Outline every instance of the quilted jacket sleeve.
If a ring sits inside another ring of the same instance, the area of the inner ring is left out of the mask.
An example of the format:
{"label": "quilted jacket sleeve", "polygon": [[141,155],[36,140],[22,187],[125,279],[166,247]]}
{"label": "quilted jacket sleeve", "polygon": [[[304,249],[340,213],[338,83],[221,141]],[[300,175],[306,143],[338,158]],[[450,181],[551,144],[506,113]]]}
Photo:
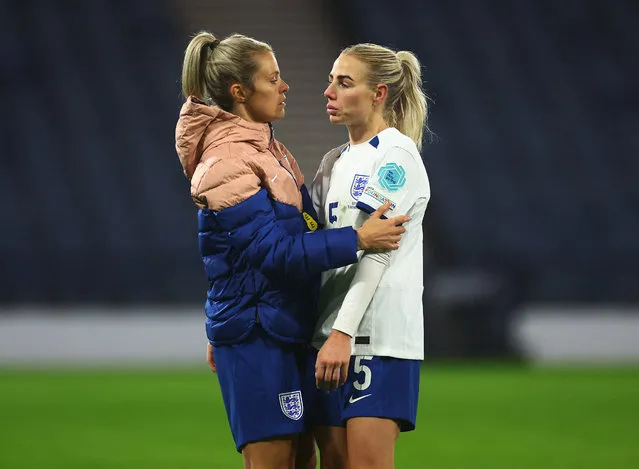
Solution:
{"label": "quilted jacket sleeve", "polygon": [[284,276],[293,280],[314,275],[324,271],[357,262],[357,235],[352,227],[332,230],[320,230],[312,232],[302,232],[292,235],[286,225],[292,221],[283,219],[275,213],[279,208],[273,204],[265,189],[261,189],[254,195],[235,205],[213,213],[218,226],[225,231],[229,243],[237,250],[242,253],[244,258],[253,267],[268,277],[280,278]]}

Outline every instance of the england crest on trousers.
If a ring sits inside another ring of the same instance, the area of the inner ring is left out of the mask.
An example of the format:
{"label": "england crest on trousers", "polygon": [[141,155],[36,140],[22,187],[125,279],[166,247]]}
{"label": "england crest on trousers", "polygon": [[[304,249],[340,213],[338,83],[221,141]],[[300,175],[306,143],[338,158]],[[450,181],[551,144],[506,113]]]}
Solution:
{"label": "england crest on trousers", "polygon": [[279,396],[279,400],[281,409],[284,415],[289,418],[293,420],[298,420],[302,417],[303,413],[303,403],[302,398],[301,391],[292,391],[294,392],[280,393]]}
{"label": "england crest on trousers", "polygon": [[353,179],[351,186],[350,191],[351,196],[356,200],[361,196],[368,182],[369,177],[368,175],[356,174]]}

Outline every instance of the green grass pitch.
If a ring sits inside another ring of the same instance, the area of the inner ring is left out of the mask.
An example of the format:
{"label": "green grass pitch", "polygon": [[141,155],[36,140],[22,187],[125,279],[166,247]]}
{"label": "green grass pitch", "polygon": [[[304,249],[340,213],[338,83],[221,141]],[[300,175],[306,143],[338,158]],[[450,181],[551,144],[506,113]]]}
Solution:
{"label": "green grass pitch", "polygon": [[[401,435],[397,446],[396,465],[398,469],[424,468],[433,469],[481,468],[536,469],[624,469],[639,468],[639,368],[536,368],[509,366],[428,365],[423,368],[417,431]],[[0,468],[5,469],[87,469],[242,468],[241,458],[234,450],[216,377],[203,366],[199,369],[102,371],[66,370],[34,371],[5,368],[0,371]]]}

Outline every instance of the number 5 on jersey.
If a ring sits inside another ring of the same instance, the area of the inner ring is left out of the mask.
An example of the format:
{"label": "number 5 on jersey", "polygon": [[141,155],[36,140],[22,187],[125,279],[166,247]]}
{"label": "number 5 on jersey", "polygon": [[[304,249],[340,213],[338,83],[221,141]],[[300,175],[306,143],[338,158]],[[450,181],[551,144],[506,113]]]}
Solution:
{"label": "number 5 on jersey", "polygon": [[334,210],[336,210],[338,206],[338,202],[331,202],[329,205],[329,223],[332,224],[336,222],[337,222],[337,216],[334,212]]}

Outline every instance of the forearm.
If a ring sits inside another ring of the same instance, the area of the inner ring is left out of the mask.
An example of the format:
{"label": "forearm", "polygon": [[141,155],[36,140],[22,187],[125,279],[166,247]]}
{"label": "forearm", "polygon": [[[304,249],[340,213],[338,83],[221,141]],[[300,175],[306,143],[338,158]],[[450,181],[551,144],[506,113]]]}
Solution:
{"label": "forearm", "polygon": [[363,256],[358,265],[356,274],[351,282],[349,289],[332,328],[350,336],[354,336],[379,284],[384,273],[390,262],[390,253],[382,254],[367,254]]}
{"label": "forearm", "polygon": [[320,230],[312,232],[299,232],[292,234],[289,227],[293,220],[278,218],[266,191],[262,190],[252,197],[233,207],[213,213],[213,228],[224,233],[224,239],[238,252],[245,262],[268,277],[277,278],[285,277],[291,280],[305,278],[328,270],[357,262],[357,233],[350,227],[332,230]]}
{"label": "forearm", "polygon": [[251,263],[266,275],[284,275],[292,279],[309,276],[357,262],[356,233],[351,227],[333,230],[321,230],[300,234],[293,236],[288,235],[280,238],[265,239],[261,242],[248,248],[245,255],[251,259]]}

